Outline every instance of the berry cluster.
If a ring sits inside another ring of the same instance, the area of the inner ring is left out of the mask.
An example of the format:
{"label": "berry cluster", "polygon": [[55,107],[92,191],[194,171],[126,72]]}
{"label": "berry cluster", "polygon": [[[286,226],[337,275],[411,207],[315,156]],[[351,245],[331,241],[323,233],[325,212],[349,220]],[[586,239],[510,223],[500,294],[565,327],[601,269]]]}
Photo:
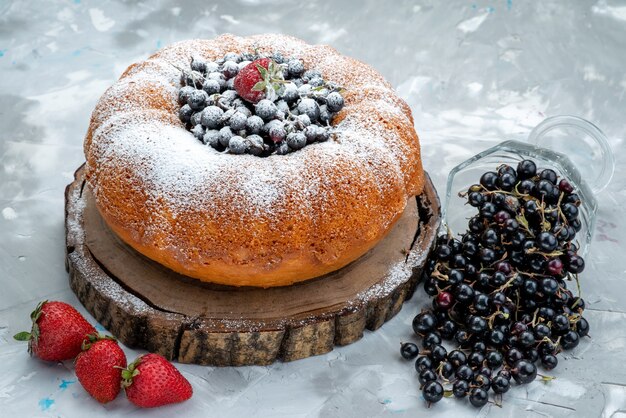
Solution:
{"label": "berry cluster", "polygon": [[30,332],[20,332],[13,337],[19,341],[28,341],[28,352],[42,360],[58,362],[65,360],[75,359],[76,376],[85,390],[100,403],[107,403],[113,401],[124,387],[128,401],[140,407],[155,407],[185,401],[192,396],[193,390],[190,384],[180,372],[162,356],[157,354],[149,354],[139,357],[128,366],[125,353],[113,337],[98,334],[93,326],[73,307],[65,302],[53,301],[41,301],[31,315],[32,327]]}
{"label": "berry cluster", "polygon": [[[512,379],[519,384],[529,383],[538,376],[536,362],[549,371],[558,365],[557,353],[578,346],[581,337],[588,335],[590,325],[582,316],[585,302],[566,288],[566,281],[577,279],[584,268],[584,260],[577,253],[577,246],[573,241],[581,226],[579,215],[580,198],[566,178],[559,181],[556,173],[549,168],[538,172],[534,161],[524,160],[515,168],[502,164],[496,172],[487,172],[462,195],[479,213],[468,221],[468,229],[459,240],[448,236],[440,236],[433,254],[426,267],[424,286],[426,293],[432,296],[432,309],[422,311],[413,319],[413,330],[422,340],[422,351],[413,343],[402,343],[401,354],[406,359],[417,358],[415,365],[425,400],[430,403],[438,402],[443,396],[468,397],[471,404],[479,408],[487,403],[489,390],[500,396],[509,390]],[[448,351],[441,343],[448,339],[458,348]]]}
{"label": "berry cluster", "polygon": [[267,156],[274,153],[282,155],[302,148],[308,144],[328,140],[332,133],[330,124],[334,115],[342,109],[344,102],[340,87],[331,82],[325,81],[318,70],[305,70],[303,62],[296,58],[284,58],[279,53],[267,58],[255,53],[238,54],[230,52],[221,59],[213,62],[194,58],[190,64],[190,69],[183,69],[179,99],[181,105],[179,116],[196,138],[216,149],[234,154],[250,154],[260,156]]}

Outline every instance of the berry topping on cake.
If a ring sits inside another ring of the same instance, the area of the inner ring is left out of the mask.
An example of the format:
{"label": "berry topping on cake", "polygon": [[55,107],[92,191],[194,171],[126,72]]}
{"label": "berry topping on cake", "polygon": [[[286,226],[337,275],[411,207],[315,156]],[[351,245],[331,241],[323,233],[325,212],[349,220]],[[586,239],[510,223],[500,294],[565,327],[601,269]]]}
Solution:
{"label": "berry topping on cake", "polygon": [[266,97],[272,97],[280,87],[280,83],[284,82],[282,68],[274,61],[268,58],[262,58],[254,61],[244,67],[234,79],[234,85],[235,89],[240,96],[251,103],[256,103]]}
{"label": "berry topping on cake", "polygon": [[266,56],[247,52],[240,54],[229,52],[221,59],[212,61],[197,57],[192,58],[189,69],[182,70],[181,85],[178,95],[180,105],[179,118],[197,139],[218,151],[233,154],[248,154],[265,157],[273,154],[284,155],[316,142],[323,142],[336,135],[332,126],[333,116],[345,106],[341,87],[324,79],[317,69],[306,69],[303,62],[296,57],[285,57],[276,53]]}

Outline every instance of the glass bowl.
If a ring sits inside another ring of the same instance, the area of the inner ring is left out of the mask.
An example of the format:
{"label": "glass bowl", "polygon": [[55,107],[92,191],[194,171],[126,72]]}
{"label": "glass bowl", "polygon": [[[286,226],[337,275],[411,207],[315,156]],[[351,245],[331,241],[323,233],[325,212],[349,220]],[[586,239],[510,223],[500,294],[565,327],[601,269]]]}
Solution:
{"label": "glass bowl", "polygon": [[502,164],[508,164],[515,168],[520,160],[531,159],[536,163],[538,170],[549,168],[555,170],[559,177],[568,179],[583,202],[579,208],[579,217],[583,226],[577,236],[579,247],[579,254],[584,257],[587,253],[592,239],[598,206],[595,195],[604,189],[611,180],[615,167],[614,157],[606,137],[601,130],[590,122],[574,116],[555,116],[545,120],[532,130],[527,142],[513,141],[505,141],[476,155],[453,168],[448,176],[445,201],[443,208],[443,218],[442,229],[456,237],[467,230],[467,221],[477,212],[458,194],[466,192],[471,185],[478,183],[482,174],[488,171],[494,171]]}

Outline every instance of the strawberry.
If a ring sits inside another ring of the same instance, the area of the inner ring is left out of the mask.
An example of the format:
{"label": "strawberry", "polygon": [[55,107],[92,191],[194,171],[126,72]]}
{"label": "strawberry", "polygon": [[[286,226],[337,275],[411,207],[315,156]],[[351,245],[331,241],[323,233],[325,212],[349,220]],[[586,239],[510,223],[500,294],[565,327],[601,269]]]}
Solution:
{"label": "strawberry", "polygon": [[147,354],[138,358],[121,372],[123,380],[122,385],[125,389],[127,397],[132,403],[140,407],[147,408],[162,406],[168,404],[181,402],[191,398],[193,390],[190,384],[174,366],[163,357],[157,354]]}
{"label": "strawberry", "polygon": [[28,351],[43,360],[52,361],[61,361],[75,358],[81,351],[81,346],[87,335],[95,332],[95,328],[73,307],[67,303],[55,301],[51,302],[43,301],[38,304],[35,310],[31,313],[32,327],[31,332],[20,332],[13,337],[18,341],[28,341]]}
{"label": "strawberry", "polygon": [[75,363],[76,373],[78,379],[85,390],[100,403],[106,403],[116,398],[120,391],[122,378],[122,370],[126,368],[127,364],[126,357],[123,351],[119,346],[115,338],[96,334],[90,334],[88,342],[83,343],[82,351],[78,356]]}
{"label": "strawberry", "polygon": [[234,80],[234,86],[239,96],[251,103],[256,103],[265,98],[272,100],[276,97],[276,93],[280,90],[281,84],[285,83],[281,66],[271,59],[267,58],[261,58],[252,62],[239,71]]}

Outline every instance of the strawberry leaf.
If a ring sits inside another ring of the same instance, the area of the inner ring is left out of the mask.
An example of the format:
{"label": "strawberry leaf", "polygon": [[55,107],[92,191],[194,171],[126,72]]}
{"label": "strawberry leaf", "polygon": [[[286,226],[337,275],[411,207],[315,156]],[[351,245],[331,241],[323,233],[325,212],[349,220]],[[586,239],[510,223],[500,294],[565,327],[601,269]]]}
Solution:
{"label": "strawberry leaf", "polygon": [[267,69],[258,64],[256,64],[257,69],[259,72],[262,78],[265,79],[267,78],[268,73]]}
{"label": "strawberry leaf", "polygon": [[265,91],[267,83],[264,81],[259,81],[261,82],[257,82],[252,88],[252,91]]}
{"label": "strawberry leaf", "polygon": [[22,332],[20,332],[14,335],[13,338],[18,341],[26,341],[30,340],[31,336],[31,333],[24,331]]}

